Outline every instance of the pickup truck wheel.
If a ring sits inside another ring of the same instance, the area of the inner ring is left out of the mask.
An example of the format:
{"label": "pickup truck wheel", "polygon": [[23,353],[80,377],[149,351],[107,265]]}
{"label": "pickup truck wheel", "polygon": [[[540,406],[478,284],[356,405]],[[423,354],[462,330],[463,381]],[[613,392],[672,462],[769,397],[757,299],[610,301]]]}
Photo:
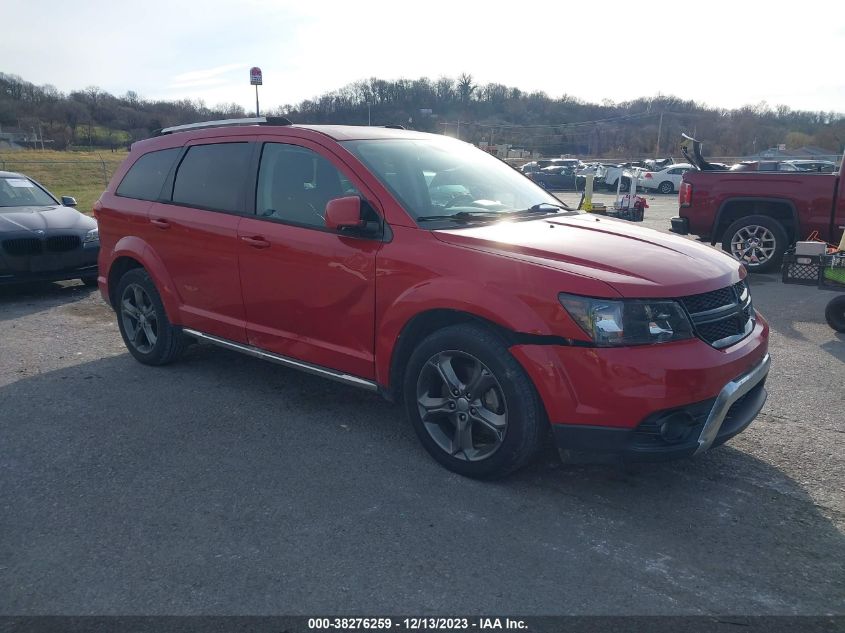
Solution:
{"label": "pickup truck wheel", "polygon": [[723,235],[722,248],[743,263],[750,272],[764,273],[776,270],[780,265],[788,241],[785,229],[778,221],[766,216],[754,215],[741,218],[730,225]]}
{"label": "pickup truck wheel", "polygon": [[672,182],[669,181],[665,181],[660,183],[658,187],[658,191],[663,194],[670,194],[674,192],[674,186]]}
{"label": "pickup truck wheel", "polygon": [[535,455],[547,427],[541,403],[533,385],[518,362],[510,355],[505,344],[495,332],[481,325],[461,324],[442,329],[425,338],[412,353],[405,374],[403,389],[407,414],[422,444],[434,459],[450,470],[472,478],[494,478],[503,476],[524,465]]}
{"label": "pickup truck wheel", "polygon": [[129,352],[141,363],[151,365],[164,365],[175,361],[187,345],[187,340],[181,329],[170,324],[159,294],[147,271],[142,268],[136,268],[125,273],[119,282],[116,295],[119,299],[116,308],[120,333]]}
{"label": "pickup truck wheel", "polygon": [[845,333],[845,295],[842,295],[835,298],[828,303],[825,312],[826,319],[831,328],[840,333]]}

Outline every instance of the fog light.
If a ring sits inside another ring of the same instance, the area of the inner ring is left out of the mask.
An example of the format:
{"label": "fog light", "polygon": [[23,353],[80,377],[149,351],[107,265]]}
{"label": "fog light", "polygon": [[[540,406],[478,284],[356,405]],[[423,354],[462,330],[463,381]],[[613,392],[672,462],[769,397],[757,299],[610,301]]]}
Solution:
{"label": "fog light", "polygon": [[685,440],[689,434],[690,430],[695,426],[695,420],[691,415],[685,412],[675,412],[662,419],[659,425],[659,432],[663,440],[672,444],[681,442]]}

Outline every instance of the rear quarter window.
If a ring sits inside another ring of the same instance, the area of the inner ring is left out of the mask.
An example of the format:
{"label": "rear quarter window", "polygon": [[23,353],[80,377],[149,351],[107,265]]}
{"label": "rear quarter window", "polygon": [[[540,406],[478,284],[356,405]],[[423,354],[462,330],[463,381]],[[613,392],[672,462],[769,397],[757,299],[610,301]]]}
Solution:
{"label": "rear quarter window", "polygon": [[179,165],[174,182],[172,199],[173,203],[188,206],[221,211],[238,212],[242,207],[242,194],[252,148],[251,144],[245,143],[223,143],[191,146]]}
{"label": "rear quarter window", "polygon": [[132,166],[122,180],[116,191],[116,195],[129,198],[151,201],[159,199],[162,187],[181,148],[174,148],[150,152],[140,157]]}

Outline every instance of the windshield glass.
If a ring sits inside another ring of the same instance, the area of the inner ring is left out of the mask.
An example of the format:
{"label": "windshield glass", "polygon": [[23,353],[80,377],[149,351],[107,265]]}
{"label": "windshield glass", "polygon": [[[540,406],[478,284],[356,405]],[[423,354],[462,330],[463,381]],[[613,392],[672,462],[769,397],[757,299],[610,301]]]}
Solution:
{"label": "windshield glass", "polygon": [[344,146],[357,156],[395,196],[415,219],[465,220],[470,216],[476,220],[501,219],[514,212],[531,210],[552,213],[560,210],[561,202],[515,170],[491,155],[466,143],[445,137],[429,139],[401,139],[345,141]]}
{"label": "windshield glass", "polygon": [[0,208],[5,207],[48,206],[55,205],[56,201],[29,179],[20,177],[0,177]]}

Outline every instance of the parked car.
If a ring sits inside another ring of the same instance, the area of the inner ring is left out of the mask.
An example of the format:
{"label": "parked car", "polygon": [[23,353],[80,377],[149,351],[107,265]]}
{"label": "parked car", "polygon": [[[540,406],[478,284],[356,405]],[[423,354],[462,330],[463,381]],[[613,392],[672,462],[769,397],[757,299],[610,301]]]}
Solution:
{"label": "parked car", "polygon": [[536,172],[531,172],[527,174],[529,178],[545,189],[554,190],[583,190],[585,177],[577,175],[575,171],[570,167],[553,166],[544,168]]}
{"label": "parked car", "polygon": [[735,164],[730,167],[730,171],[764,171],[769,172],[773,171],[786,172],[796,172],[801,170],[790,161],[775,161],[743,161]]}
{"label": "parked car", "polygon": [[554,158],[552,159],[540,159],[527,163],[521,167],[522,172],[526,174],[531,173],[538,172],[545,168],[554,167],[569,167],[576,170],[581,168],[585,165],[578,159]]}
{"label": "parked car", "polygon": [[680,164],[671,164],[658,171],[648,171],[643,173],[639,182],[640,186],[647,190],[654,190],[664,194],[670,194],[676,192],[680,186],[684,174],[695,167],[689,164],[684,163]]}
{"label": "parked car", "polygon": [[63,196],[60,201],[36,181],[20,173],[0,171],[0,284],[63,280],[79,278],[87,285],[96,285],[99,244],[97,224],[93,218],[84,215],[75,209],[75,198]]}
{"label": "parked car", "polygon": [[845,226],[845,193],[839,185],[840,174],[796,171],[770,171],[744,172],[715,170],[701,155],[701,142],[690,138],[693,145],[688,158],[697,169],[684,174],[679,193],[680,215],[671,219],[671,230],[682,235],[692,234],[715,245],[720,244],[724,250],[738,259],[752,272],[769,272],[779,269],[783,255],[790,245],[817,232],[820,238],[831,243],[839,243]]}
{"label": "parked car", "polygon": [[[766,400],[768,325],[753,307],[743,267],[733,259],[696,242],[571,209],[496,158],[468,144],[441,136],[399,129],[233,122],[167,128],[157,137],[135,143],[96,205],[101,241],[99,285],[104,298],[114,308],[126,348],[141,364],[162,365],[174,361],[189,341],[200,340],[382,394],[402,404],[422,444],[440,464],[465,476],[501,476],[528,462],[552,429],[557,446],[568,451],[604,452],[632,460],[676,458],[700,453],[729,439],[750,424]],[[433,200],[429,191],[461,185],[453,197]]]}
{"label": "parked car", "polygon": [[[620,192],[628,192],[631,185],[635,169],[637,172],[640,168],[632,167],[630,163],[625,163],[605,168],[604,183],[606,190],[615,192],[619,187]],[[621,187],[618,186],[621,177]]]}
{"label": "parked car", "polygon": [[823,160],[791,160],[787,162],[796,167],[797,170],[802,171],[806,171],[826,173],[832,173],[838,170],[835,162]]}

